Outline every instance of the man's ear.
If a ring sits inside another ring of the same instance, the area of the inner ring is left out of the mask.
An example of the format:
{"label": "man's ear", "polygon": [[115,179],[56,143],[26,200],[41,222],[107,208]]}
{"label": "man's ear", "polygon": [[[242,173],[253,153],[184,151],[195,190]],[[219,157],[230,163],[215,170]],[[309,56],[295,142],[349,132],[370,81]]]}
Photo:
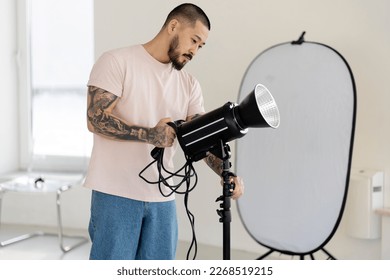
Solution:
{"label": "man's ear", "polygon": [[180,24],[178,21],[179,20],[173,19],[169,22],[168,27],[168,33],[170,34],[174,34],[177,30]]}

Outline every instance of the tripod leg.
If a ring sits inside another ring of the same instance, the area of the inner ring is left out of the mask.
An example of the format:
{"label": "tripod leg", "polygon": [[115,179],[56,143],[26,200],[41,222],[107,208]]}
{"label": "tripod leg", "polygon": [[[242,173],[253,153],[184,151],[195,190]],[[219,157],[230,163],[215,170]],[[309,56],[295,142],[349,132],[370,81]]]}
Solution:
{"label": "tripod leg", "polygon": [[328,256],[328,260],[336,260],[336,258],[330,254],[326,249],[325,251],[325,248],[320,249]]}
{"label": "tripod leg", "polygon": [[270,250],[266,253],[257,258],[257,260],[261,260],[265,258],[274,252],[274,250],[270,249],[272,250]]}

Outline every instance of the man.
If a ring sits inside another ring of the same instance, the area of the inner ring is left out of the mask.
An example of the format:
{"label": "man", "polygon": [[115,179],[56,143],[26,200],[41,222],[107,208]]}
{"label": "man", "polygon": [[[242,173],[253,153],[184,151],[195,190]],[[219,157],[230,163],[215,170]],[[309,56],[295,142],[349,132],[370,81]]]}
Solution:
{"label": "man", "polygon": [[[173,120],[189,120],[204,112],[202,92],[198,81],[182,69],[197,53],[205,45],[210,28],[209,19],[200,8],[192,4],[182,4],[174,9],[168,16],[162,28],[155,38],[143,45],[138,45],[105,52],[93,66],[88,84],[88,106],[87,117],[89,130],[94,133],[94,144],[87,176],[85,186],[92,189],[91,213],[89,231],[92,242],[90,259],[175,259],[177,239],[177,225],[174,196],[164,197],[157,186],[146,183],[137,175],[151,160],[150,152],[155,147],[165,148],[164,159],[165,166],[173,170],[172,158],[175,150],[174,144],[175,132],[167,123]],[[214,171],[221,175],[221,161],[210,154],[205,160]],[[231,197],[238,198],[242,193],[243,185],[239,176],[232,179],[236,186]],[[155,168],[150,176],[157,178],[157,172]]]}

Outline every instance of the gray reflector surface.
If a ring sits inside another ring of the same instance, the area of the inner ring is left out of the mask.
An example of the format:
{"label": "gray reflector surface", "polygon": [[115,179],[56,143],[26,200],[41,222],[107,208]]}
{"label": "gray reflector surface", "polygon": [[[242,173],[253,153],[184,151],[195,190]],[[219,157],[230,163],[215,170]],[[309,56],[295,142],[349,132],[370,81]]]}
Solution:
{"label": "gray reflector surface", "polygon": [[301,254],[315,251],[323,247],[333,235],[341,218],[345,202],[350,170],[355,122],[356,92],[352,73],[345,59],[334,49],[319,43],[304,42],[300,46],[287,43],[268,48],[253,60],[243,78],[239,94],[239,102],[252,91],[255,85],[260,83],[266,86],[274,97],[280,112],[280,125],[277,129],[267,128],[250,128],[246,136],[238,140],[236,145],[236,172],[245,180],[245,193],[238,201],[238,207],[241,218],[247,230],[254,239],[263,246],[282,252]]}

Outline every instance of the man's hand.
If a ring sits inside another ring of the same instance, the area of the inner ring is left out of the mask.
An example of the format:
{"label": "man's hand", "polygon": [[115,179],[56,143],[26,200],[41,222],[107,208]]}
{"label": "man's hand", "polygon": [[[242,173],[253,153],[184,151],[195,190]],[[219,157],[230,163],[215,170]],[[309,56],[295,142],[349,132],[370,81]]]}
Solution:
{"label": "man's hand", "polygon": [[[223,171],[223,161],[211,153],[208,153],[204,160],[207,164],[214,172],[220,176],[222,176],[221,175]],[[244,192],[244,183],[241,177],[237,176],[230,176],[230,183],[235,183],[235,187],[233,191],[232,189],[232,198],[234,199],[238,199]],[[223,187],[223,179],[221,179],[221,184]]]}
{"label": "man's hand", "polygon": [[176,139],[176,134],[174,129],[169,125],[167,123],[172,122],[171,118],[164,118],[159,121],[155,127],[149,129],[147,138],[148,142],[149,143],[155,146],[160,148],[171,147],[173,144],[175,137]]}
{"label": "man's hand", "polygon": [[[231,198],[235,200],[239,198],[244,192],[244,187],[245,189],[244,183],[241,177],[237,176],[232,176],[228,179],[230,179],[230,183],[234,183],[235,186],[233,190],[232,189],[232,194]],[[223,180],[221,180],[221,184],[223,185]]]}

